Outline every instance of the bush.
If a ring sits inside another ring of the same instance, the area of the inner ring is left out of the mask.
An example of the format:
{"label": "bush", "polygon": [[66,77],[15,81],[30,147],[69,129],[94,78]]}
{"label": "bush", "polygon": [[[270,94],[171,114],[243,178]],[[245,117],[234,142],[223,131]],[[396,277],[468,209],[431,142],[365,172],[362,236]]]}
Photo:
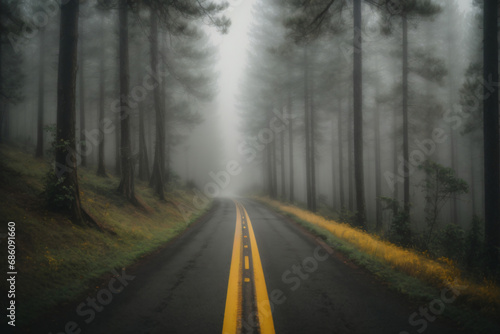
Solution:
{"label": "bush", "polygon": [[472,221],[471,227],[467,233],[465,239],[465,263],[466,267],[470,270],[475,270],[480,269],[484,267],[485,249],[483,234],[481,226],[484,226],[484,221],[476,215],[474,215]]}
{"label": "bush", "polygon": [[388,234],[389,241],[401,246],[405,247],[409,247],[413,245],[412,230],[411,232],[409,215],[403,210],[399,210],[397,214],[393,216],[393,219],[390,226]]}
{"label": "bush", "polygon": [[67,211],[71,209],[74,202],[73,193],[73,189],[64,185],[65,176],[58,177],[52,169],[44,176],[44,193],[43,193],[46,204],[49,209],[61,211]]}
{"label": "bush", "polygon": [[444,205],[448,200],[457,196],[468,192],[468,185],[464,180],[456,176],[455,170],[443,166],[433,161],[428,160],[418,167],[425,172],[425,179],[420,186],[425,193],[426,203],[425,211],[428,228],[428,240],[431,241],[434,228],[437,226],[439,214]]}
{"label": "bush", "polygon": [[190,189],[191,190],[197,189],[197,186],[195,181],[191,179],[187,180],[186,181],[186,185],[185,183],[186,188]]}
{"label": "bush", "polygon": [[55,162],[55,154],[57,149],[65,149],[69,143],[68,141],[64,141],[56,142],[56,124],[45,126],[45,130],[49,133],[52,138],[51,147],[47,150],[47,154],[50,159],[49,164],[51,167],[43,179],[44,186],[44,190],[43,194],[47,207],[52,210],[63,211],[70,211],[74,203],[73,191],[72,187],[65,186],[64,183],[66,175],[58,177],[55,172],[52,166]]}
{"label": "bush", "polygon": [[465,233],[463,229],[459,226],[454,224],[449,224],[443,229],[441,229],[437,237],[437,244],[439,255],[453,260],[458,263],[463,263],[465,254]]}
{"label": "bush", "polygon": [[342,208],[338,213],[338,220],[339,222],[348,224],[352,226],[356,226],[356,212],[351,211],[345,208]]}
{"label": "bush", "polygon": [[168,180],[167,187],[168,191],[170,189],[177,188],[182,186],[182,181],[180,176],[174,171],[170,169],[165,172],[168,174]]}
{"label": "bush", "polygon": [[383,210],[388,210],[392,211],[392,220],[389,228],[388,235],[388,240],[391,242],[404,247],[408,247],[414,244],[413,240],[412,233],[410,226],[410,221],[409,216],[406,211],[401,209],[401,206],[397,200],[392,198],[385,197],[381,197],[380,200],[384,205]]}

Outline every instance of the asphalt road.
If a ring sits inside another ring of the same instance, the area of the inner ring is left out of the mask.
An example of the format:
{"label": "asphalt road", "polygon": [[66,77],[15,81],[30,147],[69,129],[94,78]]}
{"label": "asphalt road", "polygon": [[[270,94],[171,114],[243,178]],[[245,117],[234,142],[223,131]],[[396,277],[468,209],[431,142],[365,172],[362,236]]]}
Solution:
{"label": "asphalt road", "polygon": [[[54,321],[47,319],[50,327],[42,333],[87,333],[91,334],[110,333],[132,334],[187,333],[222,333],[232,313],[239,316],[238,325],[243,333],[402,333],[457,333],[461,331],[448,321],[433,316],[428,309],[429,305],[415,305],[386,288],[384,284],[364,270],[355,266],[294,223],[276,214],[261,204],[247,199],[239,199],[241,211],[232,199],[221,199],[211,213],[146,261],[109,280],[101,291],[68,308],[67,314]],[[268,314],[252,298],[259,288],[249,279],[234,286],[243,287],[233,309],[226,310],[227,295],[232,296],[228,288],[230,270],[241,281],[247,275],[241,272],[246,269],[252,271],[248,277],[257,279],[258,269],[262,271],[272,314]],[[241,219],[242,241],[246,230],[254,233],[256,244],[240,249],[250,257],[231,270],[232,263],[241,255],[233,255],[233,246],[238,239],[238,213]],[[273,328],[260,329],[265,317]],[[414,312],[424,312],[415,316],[409,320]],[[258,252],[261,264],[256,262]]]}

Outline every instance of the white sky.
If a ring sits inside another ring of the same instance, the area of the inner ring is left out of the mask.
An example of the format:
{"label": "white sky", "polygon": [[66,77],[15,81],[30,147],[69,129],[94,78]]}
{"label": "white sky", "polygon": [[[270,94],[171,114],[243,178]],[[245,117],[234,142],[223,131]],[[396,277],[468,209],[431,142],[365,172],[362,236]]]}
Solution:
{"label": "white sky", "polygon": [[458,4],[461,10],[463,11],[467,11],[471,9],[472,5],[472,0],[458,0]]}
{"label": "white sky", "polygon": [[239,92],[241,79],[243,78],[246,62],[248,46],[247,32],[250,25],[252,8],[255,0],[229,0],[230,6],[226,14],[233,21],[228,34],[221,36],[215,36],[216,42],[219,46],[219,63],[217,67],[220,74],[219,80],[219,94],[216,101],[218,115],[221,122],[221,134],[224,139],[226,144],[225,151],[227,156],[234,155],[239,131],[239,121],[236,108],[236,97]]}

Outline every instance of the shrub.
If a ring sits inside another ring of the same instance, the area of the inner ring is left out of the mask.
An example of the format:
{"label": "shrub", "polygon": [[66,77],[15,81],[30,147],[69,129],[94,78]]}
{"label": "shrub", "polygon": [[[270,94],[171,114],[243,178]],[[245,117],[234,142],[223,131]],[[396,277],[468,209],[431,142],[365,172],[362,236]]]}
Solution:
{"label": "shrub", "polygon": [[44,193],[43,193],[46,204],[49,209],[61,211],[66,211],[71,209],[74,202],[73,193],[73,189],[64,185],[65,176],[58,177],[52,169],[47,172],[44,178]]}
{"label": "shrub", "polygon": [[410,221],[408,213],[401,209],[399,202],[395,199],[386,197],[381,197],[381,200],[385,205],[382,210],[392,210],[392,219],[388,233],[388,239],[393,243],[397,244],[401,246],[407,247],[413,244],[412,232],[410,226]]}
{"label": "shrub", "polygon": [[423,170],[426,176],[424,181],[420,186],[425,193],[426,205],[425,209],[428,228],[428,240],[431,241],[433,232],[437,224],[439,214],[444,205],[448,200],[457,196],[468,192],[468,185],[464,180],[456,176],[454,170],[443,166],[433,161],[428,160],[418,167]]}
{"label": "shrub", "polygon": [[55,138],[56,132],[56,124],[45,126],[45,130],[49,133],[52,138],[51,147],[47,150],[47,154],[50,159],[49,164],[51,167],[43,179],[44,186],[44,190],[43,194],[46,204],[49,209],[60,211],[67,211],[71,210],[74,203],[73,191],[72,187],[65,186],[64,182],[67,175],[57,176],[56,173],[52,167],[55,162],[55,154],[57,149],[65,149],[69,143],[68,141],[60,141],[58,144]]}
{"label": "shrub", "polygon": [[464,258],[465,254],[465,233],[463,229],[459,226],[454,224],[449,224],[443,229],[439,233],[437,237],[437,243],[439,255],[453,260],[459,263],[463,263]]}
{"label": "shrub", "polygon": [[356,213],[347,209],[344,206],[338,213],[338,220],[339,222],[348,224],[352,226],[356,226]]}
{"label": "shrub", "polygon": [[482,229],[481,227],[484,226],[484,221],[476,215],[474,215],[472,221],[471,227],[468,231],[465,237],[465,264],[468,269],[472,271],[483,268],[485,255],[484,252],[485,248]]}

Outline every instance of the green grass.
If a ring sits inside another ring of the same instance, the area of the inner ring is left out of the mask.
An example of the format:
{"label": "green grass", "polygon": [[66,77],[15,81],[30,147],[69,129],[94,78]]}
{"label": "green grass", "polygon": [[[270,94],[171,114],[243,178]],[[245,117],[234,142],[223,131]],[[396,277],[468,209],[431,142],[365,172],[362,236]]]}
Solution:
{"label": "green grass", "polygon": [[[152,209],[148,213],[131,205],[116,192],[120,180],[115,177],[105,178],[97,177],[94,170],[79,168],[80,189],[82,204],[87,211],[108,229],[114,231],[116,235],[78,226],[72,223],[66,216],[47,210],[44,205],[43,196],[43,177],[50,168],[47,162],[34,159],[31,154],[24,153],[16,149],[2,145],[0,149],[0,215],[3,219],[16,222],[16,253],[17,285],[16,302],[20,305],[17,311],[18,324],[23,325],[61,303],[76,298],[91,286],[96,279],[108,273],[115,268],[127,267],[180,233],[193,221],[202,215],[208,208],[193,211],[186,219],[175,206],[181,205],[192,207],[193,192],[182,188],[172,189],[166,194],[167,202],[161,202],[156,199],[151,189],[141,182],[136,183],[136,194]],[[4,257],[6,247],[2,247],[1,253]],[[3,224],[1,233],[5,233],[5,222]],[[2,281],[2,292],[7,287]]]}
{"label": "green grass", "polygon": [[475,333],[491,333],[498,322],[497,316],[500,309],[500,288],[496,284],[486,281],[479,284],[475,282],[467,281],[450,260],[435,261],[422,254],[396,246],[375,236],[365,232],[309,212],[303,209],[266,198],[256,198],[263,203],[294,220],[314,234],[319,236],[337,250],[341,252],[354,262],[371,272],[389,285],[389,287],[406,296],[417,304],[425,305],[435,299],[439,299],[442,290],[448,286],[460,286],[460,296],[451,304],[446,304],[444,315],[454,320]]}

